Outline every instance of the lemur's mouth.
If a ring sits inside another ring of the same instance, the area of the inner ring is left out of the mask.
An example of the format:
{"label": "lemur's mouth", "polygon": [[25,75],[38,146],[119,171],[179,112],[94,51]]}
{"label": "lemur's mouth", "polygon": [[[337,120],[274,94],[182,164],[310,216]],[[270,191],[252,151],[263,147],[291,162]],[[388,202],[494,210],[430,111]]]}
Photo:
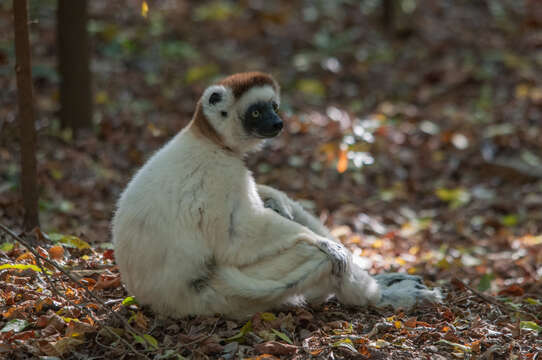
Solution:
{"label": "lemur's mouth", "polygon": [[282,125],[280,129],[269,132],[252,132],[252,135],[258,138],[264,139],[271,138],[272,138],[278,135],[282,130]]}

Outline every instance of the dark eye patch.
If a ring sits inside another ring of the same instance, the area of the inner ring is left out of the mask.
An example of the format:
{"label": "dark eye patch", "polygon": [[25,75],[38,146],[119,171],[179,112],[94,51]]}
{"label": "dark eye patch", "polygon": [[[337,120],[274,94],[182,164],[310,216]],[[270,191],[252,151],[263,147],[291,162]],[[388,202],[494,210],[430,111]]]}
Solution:
{"label": "dark eye patch", "polygon": [[213,93],[212,93],[209,99],[209,103],[212,105],[214,105],[222,100],[222,95],[219,93],[215,92]]}

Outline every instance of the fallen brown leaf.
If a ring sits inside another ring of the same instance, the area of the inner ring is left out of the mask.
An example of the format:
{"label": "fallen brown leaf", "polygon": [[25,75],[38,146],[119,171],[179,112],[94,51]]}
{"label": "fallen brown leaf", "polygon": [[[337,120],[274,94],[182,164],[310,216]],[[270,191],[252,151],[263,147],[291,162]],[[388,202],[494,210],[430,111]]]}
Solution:
{"label": "fallen brown leaf", "polygon": [[293,354],[297,352],[297,347],[293,345],[286,344],[275,341],[270,341],[254,345],[255,350],[262,354],[284,355],[288,355]]}

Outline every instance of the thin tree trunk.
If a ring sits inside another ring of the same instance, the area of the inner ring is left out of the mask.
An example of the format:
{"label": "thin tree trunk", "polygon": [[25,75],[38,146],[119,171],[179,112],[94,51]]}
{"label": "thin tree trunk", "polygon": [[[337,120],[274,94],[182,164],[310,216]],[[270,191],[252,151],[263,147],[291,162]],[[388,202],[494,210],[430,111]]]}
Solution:
{"label": "thin tree trunk", "polygon": [[384,30],[390,34],[392,34],[395,32],[396,22],[396,0],[382,0],[382,4],[381,21]]}
{"label": "thin tree trunk", "polygon": [[87,10],[87,0],[58,0],[57,25],[58,55],[58,66],[60,78],[60,120],[63,127],[72,129],[75,135],[79,129],[90,127],[92,122],[92,106],[90,60],[89,38],[87,30],[88,15]]}
{"label": "thin tree trunk", "polygon": [[28,11],[27,0],[13,0],[15,40],[16,60],[16,64],[15,68],[17,81],[18,114],[19,118],[21,155],[21,168],[22,172],[21,179],[23,203],[25,212],[23,226],[25,230],[29,230],[39,225],[38,206],[38,198],[36,160],[36,141],[35,118],[32,88],[31,61],[28,27]]}

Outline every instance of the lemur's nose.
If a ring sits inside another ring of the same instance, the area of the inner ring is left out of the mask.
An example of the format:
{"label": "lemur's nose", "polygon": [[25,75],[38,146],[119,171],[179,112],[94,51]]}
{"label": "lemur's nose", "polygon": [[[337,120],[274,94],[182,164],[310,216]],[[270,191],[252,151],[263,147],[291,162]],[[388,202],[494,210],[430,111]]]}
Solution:
{"label": "lemur's nose", "polygon": [[274,123],[272,126],[273,130],[278,131],[282,130],[283,126],[283,122],[279,120],[279,121]]}

